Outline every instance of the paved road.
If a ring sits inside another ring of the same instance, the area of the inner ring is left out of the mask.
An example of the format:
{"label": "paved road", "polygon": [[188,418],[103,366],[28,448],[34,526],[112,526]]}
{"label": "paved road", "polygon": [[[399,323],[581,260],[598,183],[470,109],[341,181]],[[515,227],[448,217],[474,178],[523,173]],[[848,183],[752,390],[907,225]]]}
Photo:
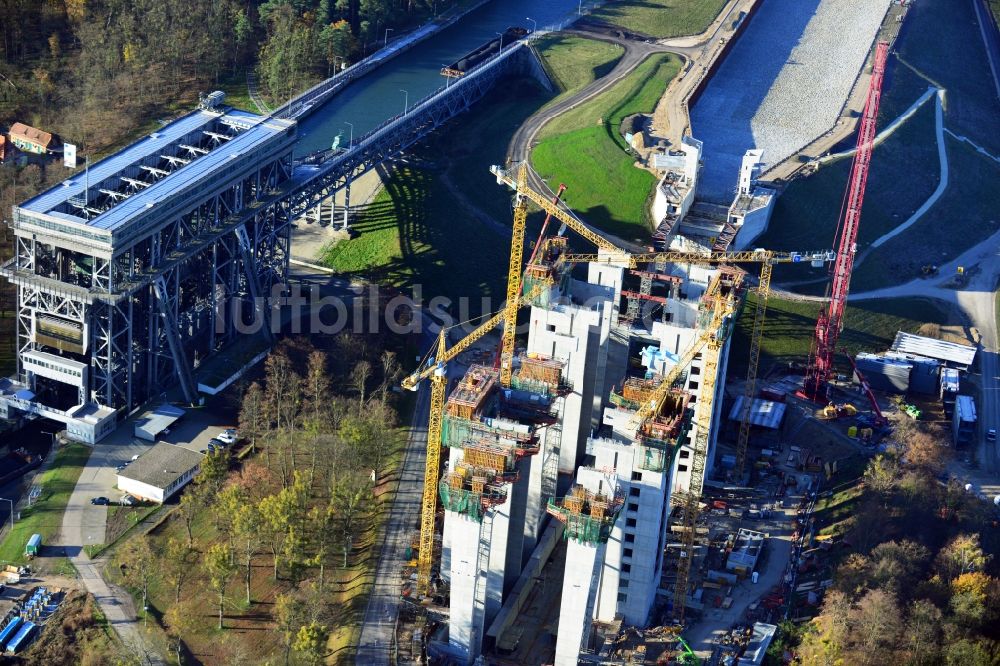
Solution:
{"label": "paved road", "polygon": [[[973,470],[957,467],[953,470],[974,484],[979,492],[992,496],[1000,493],[1000,456],[997,451],[997,443],[985,442],[985,430],[991,427],[1000,428],[1000,338],[997,328],[995,292],[1000,274],[1000,233],[997,233],[939,269],[942,277],[931,280],[913,280],[905,284],[878,290],[849,295],[850,301],[916,296],[939,299],[953,304],[961,309],[981,335],[980,352],[980,372],[981,396],[977,405],[980,433],[977,454],[980,468]],[[965,287],[959,290],[941,286],[955,276],[958,266],[977,269]]]}
{"label": "paved road", "polygon": [[[543,127],[552,119],[580,105],[607,90],[634,70],[641,62],[654,53],[670,53],[684,54],[689,48],[669,48],[657,43],[649,44],[643,41],[622,39],[606,34],[580,30],[569,30],[568,33],[617,44],[623,47],[624,54],[610,73],[594,81],[575,93],[537,112],[527,119],[513,136],[508,147],[508,162],[519,164],[527,160],[531,151],[537,144],[536,137]],[[529,182],[534,189],[541,192],[552,193],[552,191],[535,171],[530,169]],[[645,249],[599,230],[593,229],[621,247],[641,252]]]}
{"label": "paved road", "polygon": [[[628,75],[649,56],[656,53],[671,53],[698,64],[712,61],[721,51],[720,36],[728,36],[733,30],[728,20],[736,8],[747,9],[758,0],[732,0],[709,27],[699,35],[650,43],[642,40],[620,38],[613,31],[597,32],[590,29],[567,30],[563,32],[616,44],[624,48],[624,53],[611,72],[571,95],[537,112],[526,120],[511,139],[508,149],[508,162],[518,164],[528,159],[531,151],[537,144],[537,137],[542,128],[554,118],[577,107],[607,90]],[[682,103],[690,89],[697,85],[698,77],[689,75],[674,80],[669,86],[653,114],[654,129],[677,143],[690,124],[686,108]],[[595,229],[617,245],[635,252],[645,251],[645,248]],[[552,193],[551,189],[532,169],[528,181],[538,191]]]}
{"label": "paved road", "polygon": [[84,545],[103,542],[106,507],[90,505],[90,499],[95,496],[108,494],[109,483],[114,484],[114,468],[108,465],[109,460],[121,459],[124,455],[113,436],[94,448],[65,509],[59,543],[79,574],[80,580],[88,591],[93,594],[102,611],[122,641],[133,652],[146,655],[149,664],[166,664],[159,656],[148,652],[145,647],[131,597],[125,590],[110,585],[103,580],[101,573],[106,559],[91,560],[83,550]]}
{"label": "paved road", "polygon": [[878,248],[889,240],[906,231],[931,209],[948,188],[949,180],[949,166],[944,135],[943,112],[943,106],[944,90],[938,90],[935,100],[935,123],[936,141],[939,160],[939,183],[934,191],[906,221],[871,242],[871,249]]}
{"label": "paved road", "polygon": [[[107,507],[91,505],[91,498],[102,495],[116,502],[121,496],[121,492],[113,489],[117,481],[116,466],[150,449],[154,444],[132,437],[133,422],[129,420],[101,442],[95,445],[71,495],[64,513],[60,534],[55,545],[61,547],[76,569],[84,586],[94,597],[125,645],[136,655],[143,655],[144,663],[159,664],[165,663],[144,641],[132,598],[127,591],[109,584],[102,578],[101,573],[106,563],[106,557],[91,560],[84,550],[84,546],[104,543],[107,511]],[[171,429],[171,434],[161,440],[197,451],[205,447],[209,438],[230,424],[203,410],[192,410]]]}
{"label": "paved road", "polygon": [[427,424],[430,391],[428,382],[423,382],[418,392],[400,479],[383,534],[380,554],[374,584],[365,614],[356,661],[360,665],[388,665],[400,600],[401,573],[406,563],[406,551],[418,529],[421,509],[421,494],[426,456]]}

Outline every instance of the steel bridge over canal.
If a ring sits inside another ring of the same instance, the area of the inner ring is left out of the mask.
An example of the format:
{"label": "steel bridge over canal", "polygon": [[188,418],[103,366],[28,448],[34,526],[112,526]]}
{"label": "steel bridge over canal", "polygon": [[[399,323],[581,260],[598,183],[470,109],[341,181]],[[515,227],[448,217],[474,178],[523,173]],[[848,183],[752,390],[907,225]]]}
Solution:
{"label": "steel bridge over canal", "polygon": [[283,288],[288,270],[292,221],[307,215],[318,216],[323,202],[345,189],[344,225],[348,218],[351,181],[401,152],[479,100],[502,78],[519,73],[545,78],[529,44],[523,41],[504,46],[502,51],[462,77],[438,89],[344,147],[292,159],[297,137],[296,121],[346,84],[341,77],[305,93],[314,103],[291,104],[280,117],[263,117],[222,107],[213,94],[199,108],[13,209],[15,253],[0,269],[0,273],[17,287],[17,373],[0,381],[0,416],[41,415],[65,423],[69,437],[91,443],[112,432],[120,418],[179,383],[186,401],[195,403],[200,387],[194,376],[204,363],[245,334],[247,319],[263,323],[256,337],[268,337],[267,310],[257,298]]}
{"label": "steel bridge over canal", "polygon": [[[287,199],[292,219],[308,214],[319,221],[321,203],[340,190],[345,190],[345,203],[343,209],[343,225],[347,226],[350,207],[350,188],[353,180],[380,164],[397,156],[414,143],[467,109],[481,98],[501,79],[514,74],[533,76],[548,86],[548,81],[528,42],[524,39],[507,46],[498,54],[467,74],[431,93],[401,113],[385,121],[361,137],[352,140],[346,149],[342,147],[310,154],[296,161],[293,180]],[[299,119],[317,109],[318,103],[309,100],[325,97],[323,89],[313,89],[304,94],[307,99],[301,104],[294,100],[280,110],[288,117]],[[338,88],[344,85],[333,78],[328,87]],[[335,212],[331,205],[331,218]]]}

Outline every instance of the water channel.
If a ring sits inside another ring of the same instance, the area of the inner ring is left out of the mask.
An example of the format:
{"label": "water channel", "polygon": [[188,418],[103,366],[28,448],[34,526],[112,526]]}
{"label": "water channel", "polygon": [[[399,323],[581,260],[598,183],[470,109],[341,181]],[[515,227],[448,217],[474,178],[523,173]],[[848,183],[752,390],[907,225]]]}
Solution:
{"label": "water channel", "polygon": [[411,48],[347,87],[301,123],[296,155],[329,148],[336,134],[342,134],[342,145],[349,142],[352,122],[354,138],[359,137],[385,120],[404,110],[404,104],[416,102],[443,85],[446,81],[440,74],[440,69],[512,26],[543,29],[568,19],[578,10],[578,0],[493,0],[453,25]]}

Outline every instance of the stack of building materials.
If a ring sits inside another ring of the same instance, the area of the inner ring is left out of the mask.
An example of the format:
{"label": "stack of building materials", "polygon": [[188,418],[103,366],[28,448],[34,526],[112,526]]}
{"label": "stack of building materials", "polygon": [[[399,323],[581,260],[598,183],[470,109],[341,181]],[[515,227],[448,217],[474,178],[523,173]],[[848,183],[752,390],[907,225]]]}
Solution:
{"label": "stack of building materials", "polygon": [[914,393],[929,395],[933,395],[939,391],[939,381],[941,365],[937,360],[910,355],[905,356],[913,365],[910,375],[910,391]]}
{"label": "stack of building materials", "polygon": [[[750,424],[754,426],[775,430],[780,428],[787,408],[785,403],[757,398],[751,401]],[[742,395],[737,397],[729,414],[729,420],[738,422],[742,421],[742,412],[745,399]]]}
{"label": "stack of building materials", "polygon": [[36,625],[29,621],[22,624],[12,639],[7,643],[6,648],[8,652],[16,654],[22,650],[30,643],[36,629]]}
{"label": "stack of building materials", "polygon": [[776,625],[758,622],[754,624],[752,636],[743,655],[737,662],[737,666],[759,666],[764,663],[766,652],[774,637],[777,629]]}
{"label": "stack of building materials", "polygon": [[5,649],[9,643],[17,633],[22,625],[23,621],[20,615],[15,615],[0,631],[0,650]]}
{"label": "stack of building materials", "polygon": [[742,528],[738,531],[734,545],[727,559],[726,566],[728,570],[744,576],[749,575],[754,569],[762,551],[766,535],[761,532]]}
{"label": "stack of building materials", "polygon": [[974,361],[977,348],[970,345],[951,342],[904,332],[899,330],[891,348],[895,352],[920,356],[937,360],[947,367],[955,368],[961,371],[967,371]]}

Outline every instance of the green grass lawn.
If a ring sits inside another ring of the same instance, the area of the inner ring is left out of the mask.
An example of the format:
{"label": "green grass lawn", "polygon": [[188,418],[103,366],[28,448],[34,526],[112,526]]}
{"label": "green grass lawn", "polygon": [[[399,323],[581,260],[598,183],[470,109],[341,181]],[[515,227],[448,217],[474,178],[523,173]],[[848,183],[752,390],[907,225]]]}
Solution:
{"label": "green grass lawn", "polygon": [[[933,100],[929,100],[902,126],[874,150],[858,239],[859,253],[873,241],[905,221],[933,192],[939,181],[939,166],[936,148]],[[767,231],[754,242],[755,246],[777,249],[798,250],[827,248],[835,249],[837,223],[852,162],[850,157],[828,164],[811,176],[793,181],[777,200]],[[809,271],[800,266],[778,266],[775,273],[775,280],[803,280],[813,275],[825,275],[825,269]],[[904,171],[915,177],[899,178]]]}
{"label": "green grass lawn", "polygon": [[551,102],[570,95],[611,71],[623,54],[623,48],[616,44],[560,33],[552,33],[541,38],[534,44],[541,55],[547,72],[561,92]]}
{"label": "green grass lawn", "polygon": [[248,111],[254,113],[259,113],[259,110],[250,98],[247,83],[246,72],[242,71],[235,73],[228,74],[219,84],[217,88],[226,93],[226,98],[225,103],[236,108]]}
{"label": "green grass lawn", "polygon": [[862,485],[856,481],[839,486],[830,495],[818,499],[815,508],[815,524],[818,535],[829,535],[846,533],[853,521],[852,517],[863,493]]}
{"label": "green grass lawn", "polygon": [[[483,304],[479,296],[503,297],[510,234],[499,232],[510,226],[512,215],[510,191],[497,185],[489,170],[490,164],[503,164],[510,140],[522,122],[556,96],[526,82],[512,82],[503,90],[494,91],[462,118],[462,123],[453,123],[413,151],[411,165],[393,172],[387,186],[353,225],[360,233],[359,237],[327,247],[321,261],[346,275],[356,275],[405,289],[421,284],[423,299],[444,295],[456,303],[463,297],[471,299],[465,312],[473,316],[499,307],[499,301]],[[610,70],[621,56],[621,49],[611,44],[571,36],[555,35],[540,39],[537,46],[562,94],[572,93]],[[457,203],[448,184],[464,194],[477,208],[476,214]],[[534,216],[529,223],[529,236],[537,233],[538,223]],[[496,225],[486,224],[478,215],[494,220]]]}
{"label": "green grass lawn", "polygon": [[630,31],[659,38],[664,38],[698,34],[704,31],[716,17],[726,3],[726,0],[618,0],[607,4],[593,11],[592,17],[603,22],[618,26]]}
{"label": "green grass lawn", "polygon": [[[950,324],[949,315],[931,300],[915,298],[860,301],[848,306],[843,329],[839,339],[841,348],[851,353],[862,351],[874,352],[886,350],[899,330],[914,332],[924,323]],[[814,334],[816,319],[821,307],[819,302],[792,301],[771,297],[768,304],[761,345],[761,358],[757,376],[763,377],[774,364],[806,363]],[[751,294],[735,329],[730,358],[729,373],[745,374],[756,298]]]}
{"label": "green grass lawn", "polygon": [[[510,139],[522,123],[553,96],[524,81],[491,93],[457,123],[451,123],[412,152],[411,164],[393,173],[386,187],[353,225],[361,235],[327,248],[321,261],[344,274],[362,276],[407,290],[420,283],[424,301],[443,295],[456,304],[463,297],[469,299],[465,311],[470,317],[498,308],[504,292],[512,215],[510,190],[498,185],[489,170],[490,164],[503,164]],[[479,214],[495,222],[489,225],[456,201],[449,183],[475,205]],[[537,235],[538,215],[529,219],[528,236]],[[482,303],[480,296],[493,297],[493,302]],[[452,314],[462,316],[457,307]]]}
{"label": "green grass lawn", "polygon": [[[443,295],[457,304],[464,297],[472,299],[473,314],[479,311],[479,296],[502,296],[502,279],[506,271],[506,256],[510,242],[455,205],[444,185],[431,170],[407,167],[395,171],[382,191],[353,227],[361,233],[357,238],[341,242],[327,249],[322,258],[323,263],[343,274],[361,276],[373,281],[410,290],[420,285],[424,300]],[[499,308],[498,300],[491,309]]]}
{"label": "green grass lawn", "polygon": [[[567,112],[553,119],[540,131],[539,138],[543,139],[587,127],[603,125],[614,129],[616,134],[622,118],[631,114],[652,111],[669,83],[680,70],[681,60],[676,56],[669,54],[659,54],[646,59],[627,76],[608,90]],[[624,147],[624,142],[619,140]]]}
{"label": "green grass lawn", "polygon": [[888,241],[865,258],[854,270],[851,289],[855,292],[910,280],[918,276],[921,267],[930,264],[942,264],[1000,230],[1000,165],[976,152],[969,145],[945,136],[950,167],[949,186],[934,206],[906,232]]}
{"label": "green grass lawn", "polygon": [[58,450],[50,468],[35,478],[34,485],[38,485],[43,489],[39,498],[31,507],[25,507],[21,512],[21,517],[0,545],[0,561],[21,563],[25,562],[24,549],[29,538],[36,533],[41,534],[43,547],[49,544],[60,531],[65,507],[91,452],[90,448],[81,444],[70,444]]}
{"label": "green grass lawn", "polygon": [[666,87],[680,69],[680,60],[675,56],[663,54],[648,58],[627,77],[599,96],[549,122],[540,133],[541,141],[532,152],[532,163],[539,174],[553,185],[565,182],[569,187],[564,198],[572,208],[596,226],[623,237],[643,241],[649,237],[648,200],[655,184],[655,178],[650,172],[633,167],[634,160],[619,134],[622,119],[632,114],[652,112]]}
{"label": "green grass lawn", "polygon": [[569,185],[564,198],[573,209],[594,225],[624,238],[642,241],[649,237],[647,203],[657,180],[650,172],[634,167],[635,158],[616,144],[609,136],[604,127],[588,127],[548,139],[537,146],[532,155],[533,166],[554,187],[561,182]]}

